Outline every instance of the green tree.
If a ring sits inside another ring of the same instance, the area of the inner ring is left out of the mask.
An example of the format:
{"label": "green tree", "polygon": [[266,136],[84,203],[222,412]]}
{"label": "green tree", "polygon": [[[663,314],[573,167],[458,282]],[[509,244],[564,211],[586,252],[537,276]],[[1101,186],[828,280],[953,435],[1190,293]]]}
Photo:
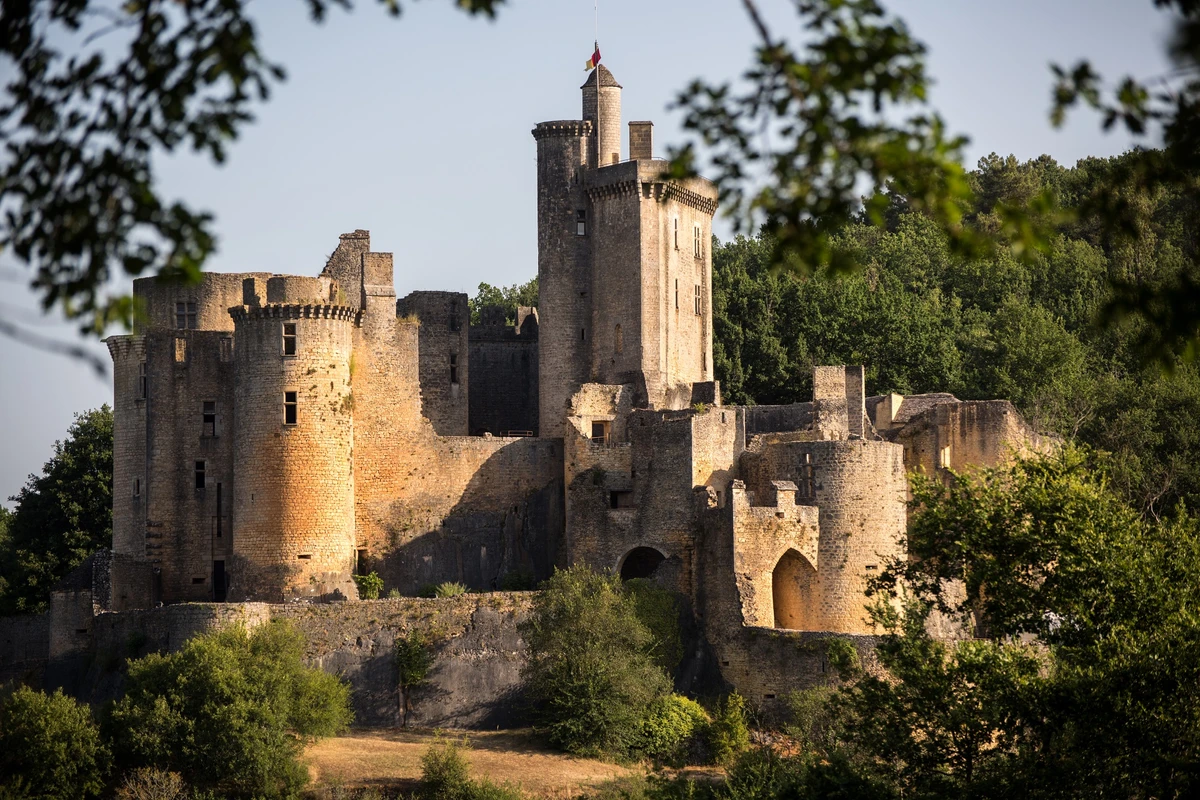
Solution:
{"label": "green tree", "polygon": [[46,609],[52,587],[96,550],[111,546],[112,536],[113,413],[106,405],[99,409],[77,414],[65,440],[55,443],[53,455],[38,476],[31,475],[26,484],[13,499],[17,505],[8,520],[6,540],[0,539],[0,550],[7,586],[0,586],[0,614],[37,612]]}
{"label": "green tree", "polygon": [[637,616],[635,601],[623,588],[618,576],[597,574],[582,566],[556,571],[534,598],[531,616],[520,628],[529,649],[529,658],[522,672],[535,723],[553,744],[573,753],[624,755],[639,744],[645,715],[653,702],[669,693],[670,683],[664,670],[655,662],[655,638]]}
{"label": "green tree", "polygon": [[89,708],[62,694],[61,690],[48,694],[21,686],[0,700],[0,789],[11,791],[15,797],[42,798],[49,800],[71,800],[98,795],[104,787],[109,757]]}
{"label": "green tree", "polygon": [[126,695],[113,706],[107,724],[119,762],[123,767],[156,766],[179,772],[192,785],[238,797],[295,797],[307,782],[309,773],[299,758],[306,740],[338,733],[350,723],[349,687],[335,676],[303,665],[303,638],[287,624],[272,621],[249,632],[240,626],[190,639],[177,653],[148,655],[129,664]]}
{"label": "green tree", "polygon": [[507,324],[516,324],[518,307],[538,307],[538,280],[536,276],[523,284],[516,284],[505,287],[494,286],[487,283],[479,283],[477,294],[468,301],[472,324],[477,325],[481,323],[484,308],[497,307],[503,308]]}
{"label": "green tree", "polygon": [[402,718],[402,726],[407,728],[412,707],[411,696],[413,691],[427,681],[428,675],[433,659],[430,637],[426,631],[414,630],[396,637],[393,650],[393,655],[397,671],[397,680],[400,697]]}

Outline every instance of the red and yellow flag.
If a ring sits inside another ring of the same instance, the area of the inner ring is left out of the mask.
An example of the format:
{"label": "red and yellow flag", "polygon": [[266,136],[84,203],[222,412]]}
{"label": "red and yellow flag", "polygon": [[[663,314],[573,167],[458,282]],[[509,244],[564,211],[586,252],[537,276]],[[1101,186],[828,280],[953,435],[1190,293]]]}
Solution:
{"label": "red and yellow flag", "polygon": [[595,68],[600,62],[601,58],[601,54],[597,43],[593,54],[586,64],[585,71],[589,71]]}

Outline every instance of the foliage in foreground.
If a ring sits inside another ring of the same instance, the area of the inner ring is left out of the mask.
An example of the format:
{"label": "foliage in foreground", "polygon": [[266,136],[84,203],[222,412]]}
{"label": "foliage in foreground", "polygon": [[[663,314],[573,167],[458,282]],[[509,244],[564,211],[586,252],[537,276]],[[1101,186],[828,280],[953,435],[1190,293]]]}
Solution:
{"label": "foliage in foreground", "polygon": [[53,456],[44,466],[41,475],[31,475],[26,484],[13,499],[16,503],[14,512],[3,515],[4,530],[0,532],[0,614],[35,613],[46,609],[52,587],[98,549],[111,546],[113,430],[113,411],[108,405],[76,415],[65,440],[55,443]]}
{"label": "foliage in foreground", "polygon": [[51,695],[21,686],[0,701],[0,795],[6,792],[13,797],[35,797],[50,800],[70,800],[98,795],[108,771],[109,755],[89,708],[62,694],[61,690]]}
{"label": "foliage in foreground", "polygon": [[240,626],[193,638],[177,653],[150,655],[129,663],[127,695],[113,706],[106,726],[113,740],[118,764],[124,768],[157,767],[181,773],[193,785],[235,797],[294,797],[308,780],[307,770],[299,759],[305,740],[339,733],[350,723],[349,687],[333,675],[302,665],[303,641],[298,633],[285,623],[273,622],[248,632]]}
{"label": "foliage in foreground", "polygon": [[429,634],[421,630],[412,630],[396,637],[393,649],[393,655],[397,671],[397,680],[401,704],[402,726],[407,728],[412,706],[411,693],[426,681],[433,659]]}
{"label": "foliage in foreground", "polygon": [[597,574],[582,566],[557,571],[534,598],[533,612],[520,629],[530,651],[523,675],[537,728],[556,746],[574,753],[624,755],[640,745],[645,711],[671,690],[668,676],[655,660],[656,641],[647,627],[637,616],[635,602],[616,576]]}
{"label": "foliage in foreground", "polygon": [[422,775],[417,795],[419,800],[522,800],[523,796],[519,789],[508,784],[497,784],[487,779],[475,780],[470,778],[464,751],[470,747],[465,740],[461,743],[446,741],[431,745],[421,757]]}

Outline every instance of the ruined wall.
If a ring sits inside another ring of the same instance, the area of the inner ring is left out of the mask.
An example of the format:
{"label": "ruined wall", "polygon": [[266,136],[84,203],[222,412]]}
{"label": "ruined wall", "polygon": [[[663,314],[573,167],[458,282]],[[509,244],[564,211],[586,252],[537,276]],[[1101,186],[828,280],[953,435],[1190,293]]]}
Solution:
{"label": "ruined wall", "polygon": [[747,436],[763,433],[806,430],[813,424],[813,403],[797,403],[788,405],[760,405],[743,407]]}
{"label": "ruined wall", "polygon": [[43,614],[0,617],[0,685],[11,681],[37,687],[41,686],[49,656],[50,640],[50,613]]}
{"label": "ruined wall", "polygon": [[244,278],[256,278],[265,282],[270,276],[268,272],[241,273],[226,273],[206,272],[201,275],[199,283],[192,285],[162,280],[155,277],[134,280],[134,297],[141,305],[144,315],[135,320],[135,334],[179,329],[176,312],[178,303],[195,303],[195,325],[190,329],[231,332],[234,326],[227,310],[242,303]]}
{"label": "ruined wall", "polygon": [[471,389],[470,380],[468,336],[469,318],[467,295],[463,293],[422,291],[412,293],[397,302],[397,317],[414,317],[419,321],[418,338],[418,370],[422,402],[422,414],[429,420],[437,434],[444,436],[468,436],[468,394]]}
{"label": "ruined wall", "polygon": [[1055,445],[1052,438],[1039,436],[1010,402],[1002,400],[987,401],[941,402],[914,416],[897,429],[889,432],[889,438],[904,446],[905,468],[910,471],[921,471],[928,475],[937,475],[947,468],[960,472],[976,467],[993,466],[1003,463],[1013,456],[1047,451]]}
{"label": "ruined wall", "polygon": [[[318,305],[244,306],[234,311],[237,341],[234,442],[235,476],[233,517],[234,535],[229,595],[231,599],[281,600],[287,596],[316,596],[338,591],[356,597],[352,576],[355,558],[352,461],[355,401],[350,381],[352,331],[359,312],[346,306]],[[281,346],[283,325],[296,325],[295,354],[286,354]],[[289,392],[296,398],[295,422],[287,420]]]}
{"label": "ruined wall", "polygon": [[471,382],[468,400],[468,429],[473,436],[488,433],[499,436],[512,431],[526,431],[538,435],[538,366],[539,348],[538,329],[535,321],[528,321],[521,330],[505,325],[472,326],[469,331],[469,362],[471,366]]}

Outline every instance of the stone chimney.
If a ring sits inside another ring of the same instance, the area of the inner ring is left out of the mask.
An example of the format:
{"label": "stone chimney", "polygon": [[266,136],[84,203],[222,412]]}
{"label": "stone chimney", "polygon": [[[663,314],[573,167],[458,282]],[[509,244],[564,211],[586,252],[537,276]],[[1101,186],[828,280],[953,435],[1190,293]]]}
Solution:
{"label": "stone chimney", "polygon": [[630,121],[629,126],[629,147],[631,160],[650,160],[653,156],[653,121]]}

